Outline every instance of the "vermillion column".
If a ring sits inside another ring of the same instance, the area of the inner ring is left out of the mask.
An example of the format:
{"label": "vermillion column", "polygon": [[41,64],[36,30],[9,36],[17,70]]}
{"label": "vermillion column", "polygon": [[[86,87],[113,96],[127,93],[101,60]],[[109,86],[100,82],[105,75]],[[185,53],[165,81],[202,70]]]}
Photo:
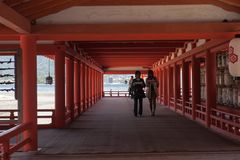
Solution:
{"label": "vermillion column", "polygon": [[79,112],[75,113],[73,113],[78,115],[80,111],[80,67],[79,62],[78,60],[74,62],[74,106],[77,107],[77,111]]}
{"label": "vermillion column", "polygon": [[82,111],[85,111],[86,105],[86,82],[85,69],[85,65],[83,62],[81,65],[81,92],[82,90],[81,95],[82,101],[82,105],[81,108],[82,106]]}
{"label": "vermillion column", "polygon": [[82,64],[80,60],[79,63],[79,105],[78,114],[80,115],[82,111]]}
{"label": "vermillion column", "polygon": [[207,94],[206,105],[207,109],[206,110],[207,115],[206,120],[207,126],[210,127],[211,119],[211,108],[215,106],[216,106],[216,54],[209,51],[207,51],[206,58],[206,90]]}
{"label": "vermillion column", "polygon": [[176,112],[177,108],[176,110],[177,103],[177,99],[179,94],[178,95],[179,91],[178,93],[179,90],[178,85],[178,79],[179,81],[178,76],[179,76],[178,73],[177,65],[175,64],[174,63],[173,74],[173,86],[174,90],[173,88],[174,94],[173,92],[174,96],[174,107]]}
{"label": "vermillion column", "polygon": [[167,83],[168,85],[167,78],[167,74],[168,76],[167,70],[165,67],[163,71],[164,73],[164,77],[163,75],[164,83],[164,87],[163,85],[164,89],[164,104],[167,105],[168,105],[168,92]]}
{"label": "vermillion column", "polygon": [[183,102],[183,114],[185,114],[185,105],[187,100],[188,102],[189,98],[189,66],[188,62],[183,61],[182,64],[183,65],[182,70],[182,86]]}
{"label": "vermillion column", "polygon": [[55,58],[55,124],[56,128],[63,128],[65,125],[65,111],[66,113],[65,106],[65,56],[64,52],[58,52],[60,53],[56,53]]}
{"label": "vermillion column", "polygon": [[70,58],[68,60],[67,58],[66,65],[66,94],[67,94],[66,97],[66,104],[69,111],[70,109],[71,116],[71,120],[74,120],[74,60]]}
{"label": "vermillion column", "polygon": [[104,80],[104,75],[105,74],[101,73],[101,79],[100,77],[101,81],[101,99],[103,97],[104,93],[104,85],[103,87],[104,83],[103,84]]}
{"label": "vermillion column", "polygon": [[32,151],[37,150],[38,146],[37,135],[37,87],[36,85],[37,81],[37,77],[36,56],[36,38],[32,36],[26,35],[22,35],[20,38],[21,47],[22,51],[22,58],[23,86],[23,123],[31,123],[31,128],[28,130],[24,132],[24,138],[30,138],[31,142],[24,148],[27,151]]}
{"label": "vermillion column", "polygon": [[162,71],[160,67],[159,72],[159,102],[161,105],[162,101],[161,103],[162,91],[162,80],[163,82],[162,77]]}
{"label": "vermillion column", "polygon": [[91,97],[91,107],[93,105],[94,99],[94,91],[93,93],[94,89],[94,85],[93,87],[94,81],[94,73],[93,75],[94,71],[93,68],[91,68],[90,73],[91,80],[90,81]]}
{"label": "vermillion column", "polygon": [[198,59],[196,59],[193,55],[192,60],[192,78],[191,76],[192,80],[192,111],[193,111],[192,115],[192,119],[195,120],[196,118],[196,105],[200,103],[200,63]]}
{"label": "vermillion column", "polygon": [[86,98],[85,96],[86,100],[85,99],[86,102],[86,108],[89,108],[89,68],[86,64],[85,69],[86,83]]}
{"label": "vermillion column", "polygon": [[94,95],[93,93],[94,97],[94,105],[96,102],[96,70],[93,70],[93,84],[94,88],[93,86],[93,91]]}

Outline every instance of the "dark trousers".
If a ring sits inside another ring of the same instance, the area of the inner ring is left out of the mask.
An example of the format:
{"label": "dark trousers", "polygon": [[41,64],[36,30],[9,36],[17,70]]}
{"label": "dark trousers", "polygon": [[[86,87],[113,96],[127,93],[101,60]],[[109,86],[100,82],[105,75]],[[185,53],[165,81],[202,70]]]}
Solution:
{"label": "dark trousers", "polygon": [[[143,100],[142,98],[134,98],[134,115],[137,116],[138,112],[141,117],[143,110],[142,106]],[[139,112],[138,109],[138,101],[139,103]]]}
{"label": "dark trousers", "polygon": [[156,98],[152,97],[154,98],[149,99],[150,107],[151,113],[153,113],[154,115],[156,108]]}

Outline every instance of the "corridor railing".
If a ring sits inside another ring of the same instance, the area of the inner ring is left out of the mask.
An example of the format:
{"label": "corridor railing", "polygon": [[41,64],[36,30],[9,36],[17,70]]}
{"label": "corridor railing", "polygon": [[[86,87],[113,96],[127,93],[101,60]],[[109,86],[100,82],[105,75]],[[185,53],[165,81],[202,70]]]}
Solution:
{"label": "corridor railing", "polygon": [[239,139],[240,135],[240,115],[233,114],[229,113],[216,109],[212,109],[211,118],[211,128],[212,128],[223,133],[227,134],[231,134],[231,136],[238,137]]}
{"label": "corridor railing", "polygon": [[104,91],[104,97],[128,97],[129,96],[129,92],[127,91]]}
{"label": "corridor railing", "polygon": [[[10,127],[15,126],[18,122],[18,120],[19,110],[15,109],[6,109],[2,110],[1,108],[0,113],[0,123],[1,127],[5,126],[9,128]],[[37,114],[38,121],[40,122],[39,125],[40,128],[49,128],[54,127],[55,117],[55,110],[53,109],[38,109]]]}
{"label": "corridor railing", "polygon": [[23,147],[27,144],[31,142],[31,139],[29,138],[24,139],[20,138],[22,133],[30,129],[31,125],[32,124],[20,124],[12,128],[1,133],[0,134],[0,158],[4,160],[8,160],[10,159],[10,155],[17,151]]}

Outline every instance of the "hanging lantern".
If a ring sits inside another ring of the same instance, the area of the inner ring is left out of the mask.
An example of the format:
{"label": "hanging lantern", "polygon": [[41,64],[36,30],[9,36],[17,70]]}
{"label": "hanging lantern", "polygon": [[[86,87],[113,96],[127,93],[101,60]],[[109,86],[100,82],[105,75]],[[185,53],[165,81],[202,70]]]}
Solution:
{"label": "hanging lantern", "polygon": [[48,76],[46,78],[46,84],[52,85],[53,83],[53,79],[50,75],[50,58],[49,60],[48,72]]}
{"label": "hanging lantern", "polygon": [[232,40],[231,39],[229,46],[229,51],[228,55],[229,59],[229,71],[232,76],[236,77],[240,77],[240,56],[239,58],[240,54],[240,38],[236,38]]}

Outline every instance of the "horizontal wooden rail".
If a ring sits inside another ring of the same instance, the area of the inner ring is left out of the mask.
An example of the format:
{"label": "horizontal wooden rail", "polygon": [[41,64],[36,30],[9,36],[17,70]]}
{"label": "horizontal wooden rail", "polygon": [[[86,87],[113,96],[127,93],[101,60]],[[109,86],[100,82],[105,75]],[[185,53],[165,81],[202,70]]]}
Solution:
{"label": "horizontal wooden rail", "polygon": [[183,113],[183,99],[181,98],[177,98],[176,105],[176,111],[177,111],[181,113]]}
{"label": "horizontal wooden rail", "polygon": [[128,97],[129,96],[129,92],[127,91],[104,91],[104,97]]}
{"label": "horizontal wooden rail", "polygon": [[206,106],[203,104],[197,104],[196,107],[197,107],[196,110],[196,120],[201,123],[205,124],[206,122]]}
{"label": "horizontal wooden rail", "polygon": [[[10,127],[19,123],[18,120],[18,116],[19,110],[15,109],[0,109],[0,125],[4,125],[4,126],[8,125]],[[38,114],[37,118],[40,119],[51,119],[51,123],[49,124],[39,124],[39,127],[42,128],[49,128],[54,126],[55,118],[55,110],[53,109],[38,109]],[[44,114],[44,115],[41,114],[45,113]],[[48,115],[45,115],[46,114]]]}
{"label": "horizontal wooden rail", "polygon": [[215,129],[223,133],[227,134],[231,134],[232,136],[240,138],[240,115],[237,115],[225,112],[218,109],[212,109],[211,116],[211,128]]}
{"label": "horizontal wooden rail", "polygon": [[10,155],[12,154],[23,147],[27,144],[31,142],[30,138],[22,139],[16,138],[16,142],[14,143],[10,143],[10,141],[11,139],[20,135],[25,131],[30,129],[31,125],[32,124],[20,124],[12,128],[1,133],[0,134],[0,153],[1,159],[5,160],[9,160],[10,159]]}
{"label": "horizontal wooden rail", "polygon": [[186,116],[190,117],[191,119],[192,117],[193,112],[192,107],[192,102],[188,101],[185,102],[185,108],[184,106]]}

